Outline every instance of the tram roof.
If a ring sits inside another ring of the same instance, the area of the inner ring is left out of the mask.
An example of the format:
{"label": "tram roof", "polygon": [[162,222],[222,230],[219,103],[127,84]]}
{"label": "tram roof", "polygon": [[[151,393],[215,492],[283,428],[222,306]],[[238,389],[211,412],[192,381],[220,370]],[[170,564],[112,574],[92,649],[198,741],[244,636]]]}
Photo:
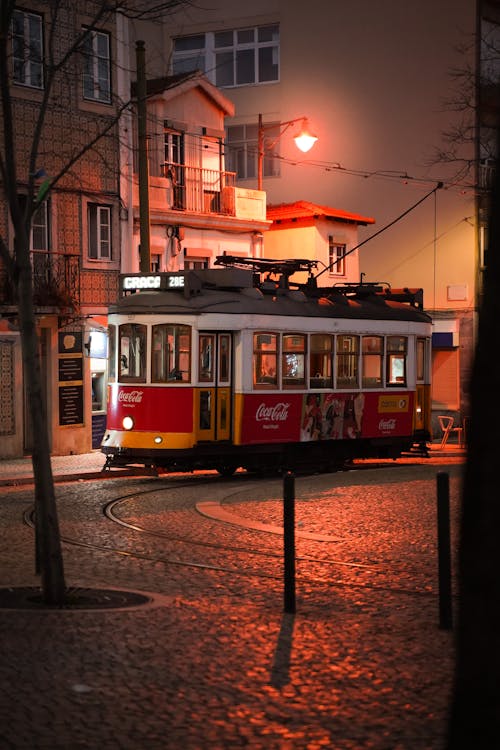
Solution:
{"label": "tram roof", "polygon": [[[154,278],[165,277],[157,282],[157,288],[153,290],[146,285],[142,286],[144,275],[129,275],[129,288],[141,289],[121,297],[117,303],[110,306],[109,313],[138,314],[190,314],[217,313],[235,315],[248,315],[389,320],[404,320],[430,323],[430,316],[422,309],[422,290],[415,289],[391,290],[376,284],[366,284],[323,287],[319,288],[309,284],[294,286],[275,281],[268,280],[257,282],[255,270],[219,268],[172,274],[157,274]],[[176,285],[168,288],[168,281]]]}

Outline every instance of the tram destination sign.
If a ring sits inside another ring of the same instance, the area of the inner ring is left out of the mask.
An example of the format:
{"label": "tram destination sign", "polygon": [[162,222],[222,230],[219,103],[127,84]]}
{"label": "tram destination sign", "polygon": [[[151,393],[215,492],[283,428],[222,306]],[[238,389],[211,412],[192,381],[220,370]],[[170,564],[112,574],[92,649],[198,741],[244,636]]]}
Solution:
{"label": "tram destination sign", "polygon": [[172,273],[131,274],[120,275],[120,290],[123,295],[127,294],[141,292],[183,290],[186,285],[186,274],[183,272],[174,272]]}

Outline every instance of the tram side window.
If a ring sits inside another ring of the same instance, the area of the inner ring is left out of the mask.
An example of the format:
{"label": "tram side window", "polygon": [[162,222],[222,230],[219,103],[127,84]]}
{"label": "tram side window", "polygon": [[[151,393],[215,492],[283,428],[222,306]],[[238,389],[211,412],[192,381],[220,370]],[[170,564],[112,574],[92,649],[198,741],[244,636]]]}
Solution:
{"label": "tram side window", "polygon": [[425,339],[418,338],[416,342],[416,376],[417,382],[425,382],[426,368],[426,343]]}
{"label": "tram side window", "polygon": [[116,326],[112,325],[109,325],[108,330],[108,381],[112,382],[116,382]]}
{"label": "tram side window", "polygon": [[259,388],[268,386],[277,387],[278,382],[277,375],[278,353],[278,338],[277,334],[271,333],[255,333],[253,339],[253,386]]}
{"label": "tram side window", "polygon": [[336,384],[338,389],[354,389],[359,388],[359,336],[351,335],[337,335],[336,365]]}
{"label": "tram side window", "polygon": [[283,386],[300,387],[305,387],[305,367],[306,345],[306,337],[302,334],[283,334],[282,347],[282,366]]}
{"label": "tram side window", "polygon": [[384,349],[383,345],[384,341],[382,336],[362,336],[362,388],[370,388],[381,387],[383,382],[383,357]]}
{"label": "tram side window", "polygon": [[406,386],[407,380],[406,360],[407,358],[407,337],[393,336],[387,336],[387,385],[401,387]]}
{"label": "tram side window", "polygon": [[215,339],[214,335],[208,335],[204,334],[199,336],[199,363],[198,367],[199,371],[199,380],[202,382],[214,382],[214,343]]}
{"label": "tram side window", "polygon": [[151,364],[152,370],[152,382],[190,382],[191,342],[191,331],[190,326],[165,324],[153,325],[152,332],[152,360]]}
{"label": "tram side window", "polygon": [[310,388],[331,388],[333,384],[332,379],[332,365],[333,343],[333,336],[326,334],[311,334],[310,341],[309,369],[310,377]]}
{"label": "tram side window", "polygon": [[219,384],[224,384],[229,383],[230,377],[230,369],[231,365],[230,360],[230,348],[231,342],[229,334],[219,334],[219,363],[218,372]]}
{"label": "tram side window", "polygon": [[144,382],[146,375],[146,326],[139,324],[124,324],[119,327],[119,379],[124,382]]}

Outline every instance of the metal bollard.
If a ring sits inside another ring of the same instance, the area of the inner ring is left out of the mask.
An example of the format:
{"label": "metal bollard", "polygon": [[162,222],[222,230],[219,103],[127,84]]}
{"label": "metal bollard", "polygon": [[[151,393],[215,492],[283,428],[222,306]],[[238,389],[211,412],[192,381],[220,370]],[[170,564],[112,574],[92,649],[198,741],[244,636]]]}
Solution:
{"label": "metal bollard", "polygon": [[440,471],[437,475],[437,510],[438,532],[438,566],[439,588],[439,628],[452,630],[452,598],[451,575],[450,530],[449,487],[449,474]]}
{"label": "metal bollard", "polygon": [[288,613],[295,613],[296,609],[295,586],[295,478],[293,473],[288,472],[284,475],[283,492],[283,497],[284,501],[283,508],[284,548],[284,611]]}

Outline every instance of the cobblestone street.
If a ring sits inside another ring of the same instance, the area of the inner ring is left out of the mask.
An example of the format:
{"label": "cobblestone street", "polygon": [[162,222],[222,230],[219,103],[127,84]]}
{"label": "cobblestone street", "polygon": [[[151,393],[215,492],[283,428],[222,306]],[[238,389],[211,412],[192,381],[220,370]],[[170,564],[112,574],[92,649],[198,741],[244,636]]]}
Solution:
{"label": "cobblestone street", "polygon": [[[283,482],[279,479],[255,479],[241,474],[230,480],[191,475],[90,479],[56,485],[67,585],[146,593],[147,604],[109,609],[0,608],[0,632],[4,649],[0,666],[0,747],[4,750],[65,750],[71,748],[99,750],[190,750],[248,748],[252,750],[439,750],[443,748],[453,668],[453,631],[439,628],[436,508],[436,473],[449,473],[452,541],[456,546],[462,464],[419,463],[295,478],[296,613],[283,612]],[[30,485],[0,486],[0,588],[39,586],[34,570],[34,530],[22,520],[34,499]]]}

